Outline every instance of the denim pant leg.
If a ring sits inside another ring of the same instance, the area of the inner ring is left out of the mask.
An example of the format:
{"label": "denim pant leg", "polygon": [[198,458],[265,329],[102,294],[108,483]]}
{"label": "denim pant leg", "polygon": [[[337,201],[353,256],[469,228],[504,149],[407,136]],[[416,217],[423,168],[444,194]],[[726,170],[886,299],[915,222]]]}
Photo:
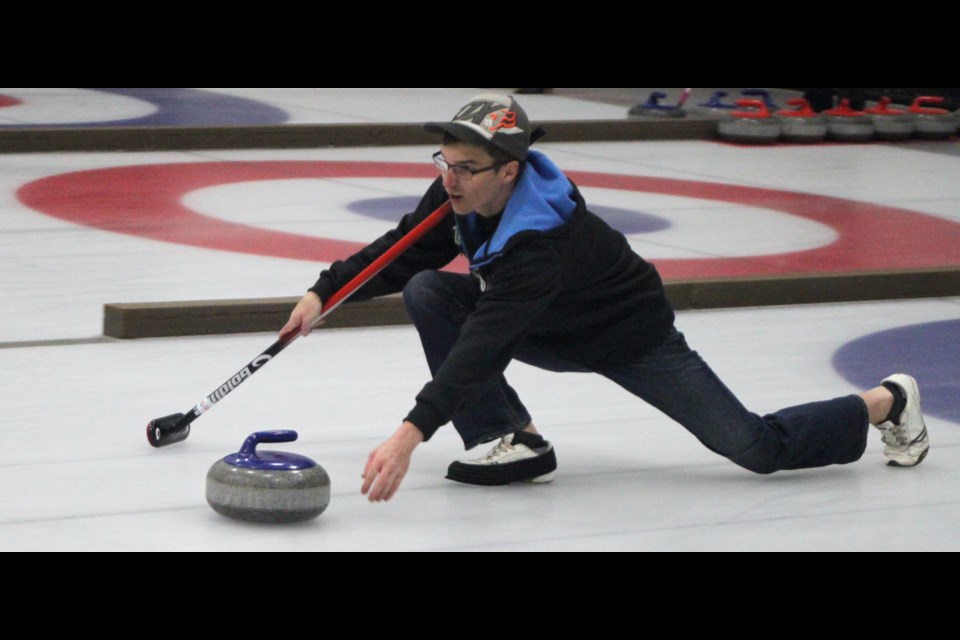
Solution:
{"label": "denim pant leg", "polygon": [[[472,276],[438,271],[424,271],[413,277],[403,290],[403,299],[408,313],[418,331],[431,374],[435,374],[446,359],[459,336],[461,327],[473,310],[480,295],[479,283]],[[502,374],[479,394],[478,400],[464,405],[452,418],[453,424],[463,440],[466,449],[523,429],[531,420],[529,413]]]}
{"label": "denim pant leg", "polygon": [[665,344],[637,362],[599,372],[661,411],[686,428],[706,446],[744,468],[759,473],[771,473],[778,470],[806,468],[853,462],[861,457],[865,449],[869,424],[866,405],[858,395],[852,395],[790,407],[762,417],[747,410],[695,351],[689,349],[682,334],[677,331]]}

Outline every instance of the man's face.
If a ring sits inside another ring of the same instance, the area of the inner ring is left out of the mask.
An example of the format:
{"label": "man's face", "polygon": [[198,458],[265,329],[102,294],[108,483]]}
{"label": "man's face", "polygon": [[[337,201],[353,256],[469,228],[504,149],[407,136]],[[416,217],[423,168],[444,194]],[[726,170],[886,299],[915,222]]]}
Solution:
{"label": "man's face", "polygon": [[[461,215],[475,212],[483,216],[492,216],[503,210],[515,184],[518,162],[510,162],[505,165],[473,175],[465,179],[459,178],[455,170],[448,170],[443,175],[443,185],[451,200],[454,212]],[[462,143],[441,146],[441,152],[444,158],[451,167],[458,166],[470,169],[484,169],[494,164],[493,158],[481,147]]]}

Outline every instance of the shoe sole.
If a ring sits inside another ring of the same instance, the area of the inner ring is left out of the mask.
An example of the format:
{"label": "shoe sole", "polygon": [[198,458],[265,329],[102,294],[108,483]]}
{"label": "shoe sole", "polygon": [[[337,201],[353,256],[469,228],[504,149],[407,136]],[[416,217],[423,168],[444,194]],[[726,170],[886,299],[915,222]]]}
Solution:
{"label": "shoe sole", "polygon": [[551,482],[554,480],[555,475],[554,471],[549,473],[525,481],[534,484],[543,484]]}
{"label": "shoe sole", "polygon": [[925,458],[930,449],[928,448],[921,453],[916,461],[911,464],[903,464],[895,460],[887,460],[887,466],[900,467],[910,467],[919,465]]}
{"label": "shoe sole", "polygon": [[536,457],[504,464],[484,465],[463,463],[458,461],[453,463],[449,466],[446,478],[461,483],[485,486],[497,486],[520,482],[544,483],[549,482],[553,479],[557,465],[555,451],[551,448],[547,453]]}

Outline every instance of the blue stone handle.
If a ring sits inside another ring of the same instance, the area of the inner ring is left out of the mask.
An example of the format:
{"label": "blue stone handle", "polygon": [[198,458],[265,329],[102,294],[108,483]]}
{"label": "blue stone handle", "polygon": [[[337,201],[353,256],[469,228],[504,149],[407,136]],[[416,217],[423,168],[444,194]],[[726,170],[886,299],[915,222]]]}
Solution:
{"label": "blue stone handle", "polygon": [[728,95],[726,91],[714,91],[711,95],[707,102],[699,104],[699,106],[711,109],[732,109],[736,108],[736,105],[723,103],[722,98]]}
{"label": "blue stone handle", "polygon": [[272,443],[285,442],[289,442],[297,440],[298,436],[297,432],[292,430],[275,430],[273,431],[264,431],[256,432],[247,437],[238,453],[242,456],[255,457],[256,453],[256,446],[262,442]]}
{"label": "blue stone handle", "polygon": [[667,97],[667,93],[656,91],[650,94],[647,101],[646,106],[654,107],[659,106],[659,101]]}

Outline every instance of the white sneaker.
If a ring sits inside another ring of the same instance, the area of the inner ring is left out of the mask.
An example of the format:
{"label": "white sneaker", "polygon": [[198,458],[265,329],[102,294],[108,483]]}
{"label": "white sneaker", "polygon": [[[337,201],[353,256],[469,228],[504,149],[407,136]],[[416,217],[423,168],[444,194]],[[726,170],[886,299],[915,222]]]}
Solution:
{"label": "white sneaker", "polygon": [[906,405],[899,418],[899,425],[889,421],[876,425],[882,431],[882,439],[885,444],[884,459],[888,465],[909,467],[917,465],[923,461],[929,450],[929,441],[926,427],[922,416],[919,390],[915,378],[905,374],[895,374],[883,380],[899,386],[906,398]]}
{"label": "white sneaker", "polygon": [[557,464],[554,450],[551,444],[538,435],[522,431],[502,437],[500,441],[491,451],[479,459],[456,461],[449,466],[446,478],[459,482],[478,485],[502,485],[518,482],[547,483],[553,480]]}

